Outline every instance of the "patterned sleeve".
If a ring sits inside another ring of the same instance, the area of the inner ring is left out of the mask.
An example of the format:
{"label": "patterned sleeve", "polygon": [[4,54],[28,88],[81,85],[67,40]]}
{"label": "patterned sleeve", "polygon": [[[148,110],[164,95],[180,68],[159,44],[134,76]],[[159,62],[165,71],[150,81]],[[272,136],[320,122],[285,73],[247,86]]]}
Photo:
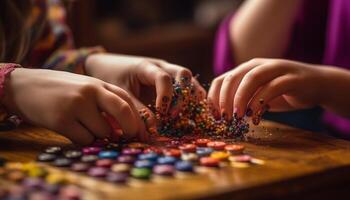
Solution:
{"label": "patterned sleeve", "polygon": [[[46,69],[50,69],[73,72],[74,73],[84,74],[84,63],[88,55],[95,53],[104,52],[103,48],[98,46],[87,48],[75,49],[72,34],[66,23],[66,11],[61,1],[48,1],[44,4],[35,4],[37,12],[39,17],[44,15],[46,20],[42,23],[33,23],[33,30],[42,29],[39,39],[35,43],[34,47],[32,49],[28,58],[28,63],[25,64],[30,67],[39,67]],[[41,20],[32,20],[36,22]]]}

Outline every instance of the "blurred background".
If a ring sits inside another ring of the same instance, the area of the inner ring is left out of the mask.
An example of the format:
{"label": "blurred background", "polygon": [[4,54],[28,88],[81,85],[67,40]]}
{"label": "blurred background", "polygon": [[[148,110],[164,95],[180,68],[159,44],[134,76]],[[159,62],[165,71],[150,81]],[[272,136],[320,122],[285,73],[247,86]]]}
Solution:
{"label": "blurred background", "polygon": [[102,45],[110,52],[122,54],[129,54],[156,57],[190,68],[194,74],[200,74],[200,80],[204,83],[208,83],[213,78],[212,67],[212,53],[216,29],[221,20],[229,13],[235,10],[241,2],[241,0],[83,0],[76,0],[71,6],[68,16],[68,21],[73,32],[77,47],[85,46]]}

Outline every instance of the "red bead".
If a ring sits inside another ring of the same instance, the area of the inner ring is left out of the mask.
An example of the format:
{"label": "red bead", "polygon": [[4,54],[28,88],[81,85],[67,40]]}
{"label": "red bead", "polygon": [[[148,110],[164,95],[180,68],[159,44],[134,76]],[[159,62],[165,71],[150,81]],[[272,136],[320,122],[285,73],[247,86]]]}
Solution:
{"label": "red bead", "polygon": [[181,152],[180,150],[171,148],[172,149],[165,149],[163,150],[163,154],[166,156],[179,157],[181,156]]}
{"label": "red bead", "polygon": [[201,139],[197,139],[195,142],[196,145],[200,147],[206,147],[207,146],[207,142],[208,144],[211,140],[203,138],[199,138]]}
{"label": "red bead", "polygon": [[226,145],[226,143],[224,142],[218,141],[215,141],[207,143],[207,146],[213,148],[215,150],[224,150],[224,148]]}
{"label": "red bead", "polygon": [[243,145],[235,144],[230,144],[225,146],[225,150],[232,154],[236,155],[241,154],[242,154],[245,148]]}
{"label": "red bead", "polygon": [[182,145],[178,148],[184,152],[188,152],[186,153],[191,152],[195,152],[196,150],[196,145],[192,144],[184,144]]}
{"label": "red bead", "polygon": [[211,167],[218,167],[219,165],[219,160],[211,157],[203,157],[200,159],[200,163],[202,166]]}

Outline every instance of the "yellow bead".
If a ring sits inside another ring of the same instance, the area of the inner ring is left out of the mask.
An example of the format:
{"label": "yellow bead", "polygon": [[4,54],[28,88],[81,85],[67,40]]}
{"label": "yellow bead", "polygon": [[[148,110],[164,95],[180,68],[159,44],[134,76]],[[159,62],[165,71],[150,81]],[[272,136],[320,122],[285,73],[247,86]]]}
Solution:
{"label": "yellow bead", "polygon": [[228,159],[229,155],[228,153],[219,151],[218,151],[211,153],[211,157],[217,159],[221,161],[224,161]]}
{"label": "yellow bead", "polygon": [[30,168],[28,171],[28,175],[31,177],[42,177],[46,175],[47,173],[47,171],[42,168],[38,167],[32,167],[34,168]]}
{"label": "yellow bead", "polygon": [[46,181],[51,184],[61,184],[65,182],[65,179],[63,174],[59,173],[53,173],[49,174],[46,178]]}

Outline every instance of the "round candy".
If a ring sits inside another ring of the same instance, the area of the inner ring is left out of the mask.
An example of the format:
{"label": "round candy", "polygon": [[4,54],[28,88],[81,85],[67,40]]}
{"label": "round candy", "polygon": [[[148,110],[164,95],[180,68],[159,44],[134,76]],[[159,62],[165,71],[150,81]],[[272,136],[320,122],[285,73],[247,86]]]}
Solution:
{"label": "round candy", "polygon": [[136,148],[126,148],[122,150],[122,152],[124,155],[128,155],[135,156],[143,152],[141,151],[143,150]]}
{"label": "round candy", "polygon": [[218,167],[219,165],[219,160],[214,158],[208,157],[203,157],[200,159],[200,163],[202,166],[211,167]]}
{"label": "round candy", "polygon": [[44,183],[42,179],[35,177],[31,178],[27,178],[23,180],[22,184],[25,188],[32,189],[42,189],[44,187]]}
{"label": "round candy", "polygon": [[139,160],[134,163],[134,167],[139,168],[153,168],[153,167],[155,164],[155,162],[147,160]]}
{"label": "round candy", "polygon": [[192,144],[184,144],[182,145],[178,148],[184,152],[189,153],[193,152],[192,153],[196,151],[196,145]]}
{"label": "round candy", "polygon": [[119,163],[124,163],[131,164],[135,162],[135,158],[133,156],[127,155],[122,155],[120,156],[119,156],[117,160],[118,160]]}
{"label": "round candy", "polygon": [[101,160],[97,160],[95,165],[98,167],[100,167],[109,168],[113,165],[114,161],[110,159],[99,159]]}
{"label": "round candy", "polygon": [[93,167],[88,170],[88,175],[94,177],[105,177],[107,174],[108,173],[108,169],[107,169],[103,167]]}
{"label": "round candy", "polygon": [[48,147],[45,151],[45,153],[54,154],[58,155],[59,154],[62,152],[62,148],[60,147],[54,146],[52,147]]}
{"label": "round candy", "polygon": [[129,174],[127,173],[110,172],[109,172],[106,177],[106,180],[113,183],[125,183],[127,180],[129,176]]}
{"label": "round candy", "polygon": [[210,157],[217,159],[221,161],[224,161],[228,159],[229,155],[228,153],[220,151],[215,152],[211,153]]}
{"label": "round candy", "polygon": [[33,177],[42,177],[46,175],[47,173],[48,172],[41,167],[33,167],[35,168],[31,168],[28,172],[28,176]]}
{"label": "round candy", "polygon": [[146,150],[145,148],[143,152],[146,153],[151,153],[152,152],[157,154],[161,154],[162,152],[162,150],[161,149],[157,147],[151,146],[152,147],[147,147]]}
{"label": "round candy", "polygon": [[206,147],[207,146],[207,142],[208,144],[211,140],[204,138],[200,138],[196,140],[195,143],[197,146],[202,147]]}
{"label": "round candy", "polygon": [[198,161],[198,155],[194,153],[185,153],[181,155],[181,159],[185,161],[196,162]]}
{"label": "round candy", "polygon": [[78,159],[82,156],[82,152],[77,150],[67,150],[69,151],[65,151],[64,154],[66,158],[73,159]]}
{"label": "round candy", "polygon": [[116,172],[130,173],[128,172],[131,170],[131,166],[128,164],[122,163],[118,163],[113,165],[112,164],[111,171]]}
{"label": "round candy", "polygon": [[37,160],[41,162],[50,162],[56,159],[58,157],[54,154],[46,153],[42,153],[38,155]]}
{"label": "round candy", "polygon": [[215,150],[224,150],[224,148],[226,145],[226,143],[221,141],[215,141],[207,143],[207,146],[214,149]]}
{"label": "round candy", "polygon": [[71,160],[67,158],[56,158],[58,159],[54,160],[53,165],[57,167],[68,167],[72,164],[72,160]]}
{"label": "round candy", "polygon": [[159,155],[153,152],[149,153],[140,154],[138,157],[139,160],[145,160],[156,161],[159,156],[157,156]]}
{"label": "round candy", "polygon": [[97,155],[102,159],[114,159],[118,156],[118,152],[116,151],[108,150],[110,151],[102,151]]}
{"label": "round candy", "polygon": [[84,150],[82,150],[85,155],[97,155],[101,150],[101,148],[100,147],[96,147],[92,146],[90,147],[86,147],[82,149]]}
{"label": "round candy", "polygon": [[90,165],[88,163],[84,162],[75,162],[77,163],[73,163],[71,167],[71,170],[78,172],[86,172],[90,167]]}
{"label": "round candy", "polygon": [[196,154],[200,157],[205,157],[210,155],[214,150],[212,148],[206,147],[197,147]]}
{"label": "round candy", "polygon": [[230,161],[237,162],[251,162],[252,158],[251,156],[247,155],[239,155],[237,156],[230,156],[229,159]]}
{"label": "round candy", "polygon": [[59,195],[60,199],[73,199],[75,200],[82,199],[82,192],[80,188],[74,185],[66,185],[68,186],[63,186],[60,191]]}
{"label": "round candy", "polygon": [[171,165],[156,165],[155,167],[154,165],[153,172],[155,174],[165,176],[172,176],[174,173],[174,167]]}
{"label": "round candy", "polygon": [[98,157],[95,155],[85,155],[81,157],[81,161],[87,163],[92,163],[96,162],[97,159],[98,161]]}
{"label": "round candy", "polygon": [[165,149],[163,150],[163,154],[166,156],[177,157],[178,159],[181,155],[181,151],[178,149],[171,148],[169,149]]}
{"label": "round candy", "polygon": [[67,180],[63,177],[65,176],[61,173],[51,173],[47,175],[45,179],[47,183],[52,184],[50,185],[55,185],[64,183]]}
{"label": "round candy", "polygon": [[157,159],[157,163],[163,165],[161,164],[172,165],[178,160],[174,157],[168,156],[163,156],[165,157],[160,157]]}
{"label": "round candy", "polygon": [[193,172],[193,164],[191,162],[185,161],[179,161],[177,162],[176,162],[175,166],[176,170],[183,172]]}
{"label": "round candy", "polygon": [[134,178],[143,179],[148,179],[150,177],[151,173],[151,169],[147,168],[134,168],[131,170],[131,174]]}
{"label": "round candy", "polygon": [[245,148],[243,145],[233,144],[229,144],[231,145],[226,145],[225,148],[226,151],[233,155],[237,155],[242,154]]}

